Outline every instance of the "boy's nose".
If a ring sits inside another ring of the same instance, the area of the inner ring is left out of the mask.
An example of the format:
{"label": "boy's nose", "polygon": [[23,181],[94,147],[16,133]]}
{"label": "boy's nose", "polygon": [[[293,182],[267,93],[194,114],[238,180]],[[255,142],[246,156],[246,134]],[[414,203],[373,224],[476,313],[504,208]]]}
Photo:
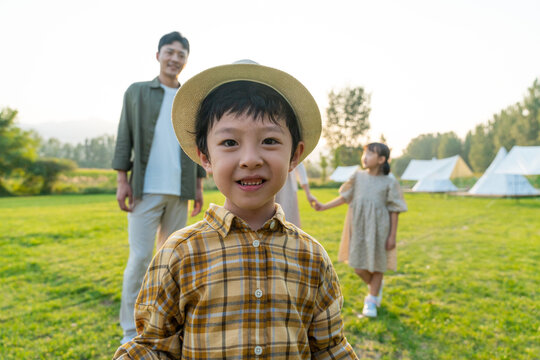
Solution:
{"label": "boy's nose", "polygon": [[245,168],[251,169],[252,168],[257,168],[263,165],[263,161],[260,155],[256,149],[252,148],[245,148],[242,154],[240,161],[240,167]]}

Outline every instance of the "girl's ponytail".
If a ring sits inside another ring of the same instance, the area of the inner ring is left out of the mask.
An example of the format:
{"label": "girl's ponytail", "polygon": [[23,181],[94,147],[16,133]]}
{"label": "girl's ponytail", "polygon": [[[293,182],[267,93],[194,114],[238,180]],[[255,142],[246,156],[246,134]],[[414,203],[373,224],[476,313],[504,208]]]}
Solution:
{"label": "girl's ponytail", "polygon": [[381,168],[382,170],[384,175],[388,175],[390,172],[390,166],[388,162],[388,158],[386,158],[384,165],[383,163]]}

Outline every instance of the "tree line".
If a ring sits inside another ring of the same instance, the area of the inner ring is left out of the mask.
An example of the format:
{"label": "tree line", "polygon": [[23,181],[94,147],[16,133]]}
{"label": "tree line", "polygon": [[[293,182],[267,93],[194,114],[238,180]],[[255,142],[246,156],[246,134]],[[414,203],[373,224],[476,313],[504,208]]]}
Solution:
{"label": "tree line", "polygon": [[[477,125],[467,133],[464,139],[459,138],[454,132],[422,134],[411,140],[401,156],[392,160],[392,171],[399,176],[403,173],[411,159],[421,159],[444,158],[456,155],[460,155],[475,172],[484,172],[496,155],[500,147],[505,147],[508,151],[514,146],[531,146],[540,145],[540,79],[535,79],[532,86],[528,88],[523,100],[502,110],[486,123]],[[329,94],[329,105],[326,110],[327,120],[327,125],[323,131],[323,135],[329,148],[329,153],[320,156],[319,163],[324,180],[328,164],[333,168],[338,166],[359,165],[362,152],[362,143],[367,141],[366,135],[369,130],[370,97],[361,86],[356,88],[346,88],[337,93],[333,91]],[[380,141],[384,143],[384,135]]]}
{"label": "tree line", "polygon": [[114,152],[115,142],[115,137],[111,135],[103,135],[98,137],[84,140],[84,142],[76,144],[63,143],[55,138],[51,138],[41,143],[38,153],[43,157],[68,159],[74,161],[78,167],[85,168],[110,168]]}

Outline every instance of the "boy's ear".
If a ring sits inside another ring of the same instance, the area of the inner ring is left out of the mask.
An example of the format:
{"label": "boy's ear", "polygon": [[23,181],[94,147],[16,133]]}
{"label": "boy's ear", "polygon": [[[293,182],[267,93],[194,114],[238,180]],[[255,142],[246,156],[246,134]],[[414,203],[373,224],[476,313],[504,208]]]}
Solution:
{"label": "boy's ear", "polygon": [[201,162],[202,167],[203,167],[208,174],[212,174],[212,169],[209,157],[204,154],[198,149],[197,148],[197,153]]}
{"label": "boy's ear", "polygon": [[296,149],[291,159],[289,167],[289,172],[293,170],[298,164],[299,162],[299,158],[300,158],[304,151],[304,142],[302,141],[301,140],[298,144]]}

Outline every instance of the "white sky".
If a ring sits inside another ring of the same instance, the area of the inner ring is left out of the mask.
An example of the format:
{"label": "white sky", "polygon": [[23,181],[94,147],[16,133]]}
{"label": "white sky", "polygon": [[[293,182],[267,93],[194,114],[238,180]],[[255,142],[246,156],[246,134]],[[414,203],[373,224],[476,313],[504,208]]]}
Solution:
{"label": "white sky", "polygon": [[440,1],[294,0],[138,1],[112,0],[76,1],[0,0],[0,108],[8,106],[19,110],[19,125],[39,129],[46,137],[54,136],[63,141],[76,142],[105,133],[114,134],[120,114],[123,92],[133,82],[153,79],[160,71],[155,56],[159,36],[177,29],[190,40],[191,52],[188,64],[180,77],[181,82],[209,67],[247,58],[288,72],[299,79],[314,95],[324,116],[328,91],[346,86],[362,86],[372,94],[371,139],[377,141],[383,132],[396,157],[411,139],[423,133],[455,131],[461,138],[477,124],[485,122],[505,107],[521,100],[540,72],[540,0],[456,0]]}

